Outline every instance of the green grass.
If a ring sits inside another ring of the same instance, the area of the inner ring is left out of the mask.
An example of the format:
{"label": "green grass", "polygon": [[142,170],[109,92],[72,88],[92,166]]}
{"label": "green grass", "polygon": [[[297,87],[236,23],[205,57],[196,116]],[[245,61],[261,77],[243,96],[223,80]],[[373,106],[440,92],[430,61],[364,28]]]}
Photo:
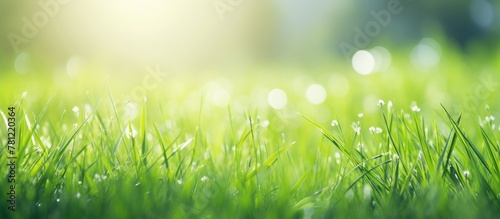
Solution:
{"label": "green grass", "polygon": [[[129,92],[134,80],[96,83],[88,77],[58,85],[56,89],[44,88],[45,84],[10,74],[4,75],[3,89],[11,93],[0,98],[2,116],[0,130],[4,147],[0,148],[3,177],[0,182],[2,200],[7,198],[7,148],[5,120],[8,106],[16,106],[17,137],[16,213],[9,211],[4,200],[0,212],[0,218],[280,218],[500,218],[500,132],[498,123],[489,116],[498,116],[500,108],[496,89],[480,95],[474,90],[481,85],[480,77],[461,72],[410,73],[398,75],[404,68],[396,68],[392,72],[363,77],[346,73],[350,89],[345,96],[331,95],[338,91],[327,82],[332,73],[320,72],[307,77],[302,73],[278,73],[270,75],[265,72],[235,76],[196,76],[174,75],[158,89],[148,91],[148,102],[136,102],[120,98]],[[325,103],[318,105],[309,104],[302,93],[312,81],[327,87],[328,97]],[[267,105],[267,92],[277,86],[288,93],[288,105],[284,110],[274,110]],[[231,99],[229,105],[220,107],[213,103],[207,81],[217,82],[229,92]],[[411,109],[416,100],[421,111]],[[332,120],[337,120],[340,124],[331,127]],[[377,105],[378,99],[384,99],[384,104]],[[359,134],[352,127],[360,127]],[[79,109],[77,113],[72,110],[75,106]]]}

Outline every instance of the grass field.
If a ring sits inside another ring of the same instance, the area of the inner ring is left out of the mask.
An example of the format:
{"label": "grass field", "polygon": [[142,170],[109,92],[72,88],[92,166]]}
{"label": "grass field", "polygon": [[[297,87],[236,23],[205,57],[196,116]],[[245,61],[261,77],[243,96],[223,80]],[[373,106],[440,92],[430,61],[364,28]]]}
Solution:
{"label": "grass field", "polygon": [[[405,59],[394,58],[393,65],[387,72],[361,76],[343,64],[308,69],[270,66],[246,70],[238,74],[211,72],[199,75],[170,73],[147,90],[147,101],[135,100],[131,91],[140,86],[145,74],[121,77],[87,73],[76,78],[60,77],[56,80],[43,75],[19,75],[10,72],[0,75],[1,146],[0,151],[2,204],[0,218],[324,218],[500,218],[500,123],[500,105],[498,101],[500,85],[498,62],[467,58],[451,53],[439,66],[427,72],[414,71]],[[8,137],[9,118],[15,118],[15,212],[9,210],[9,157]],[[316,99],[323,87],[326,92],[326,100]],[[307,91],[310,84],[319,84],[311,92],[308,99]],[[276,96],[269,95],[273,89],[280,89]]]}

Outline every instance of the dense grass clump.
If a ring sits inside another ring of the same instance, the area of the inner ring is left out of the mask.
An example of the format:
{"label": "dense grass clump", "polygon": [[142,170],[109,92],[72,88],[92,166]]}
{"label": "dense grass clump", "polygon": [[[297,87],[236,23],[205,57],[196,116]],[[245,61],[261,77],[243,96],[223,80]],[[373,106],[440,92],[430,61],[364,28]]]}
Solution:
{"label": "dense grass clump", "polygon": [[[486,115],[485,121],[465,120],[461,114],[450,114],[444,106],[431,113],[435,119],[427,120],[418,106],[399,108],[391,102],[378,101],[378,112],[371,116],[359,114],[353,123],[315,121],[314,115],[290,114],[300,127],[289,122],[284,128],[280,122],[281,114],[270,111],[262,114],[251,112],[234,113],[229,105],[226,110],[204,109],[204,101],[199,101],[198,115],[169,115],[163,107],[155,108],[149,101],[132,106],[128,103],[117,103],[109,90],[94,101],[82,106],[76,106],[54,113],[54,105],[66,104],[55,97],[45,104],[29,103],[22,97],[14,104],[17,112],[17,202],[15,214],[2,207],[2,218],[126,218],[193,217],[225,218],[244,217],[266,218],[355,217],[399,218],[404,217],[496,218],[500,216],[500,156],[499,131],[494,125],[494,116]],[[9,188],[4,176],[0,187]],[[7,163],[7,156],[1,156],[1,163]],[[6,118],[6,110],[2,109],[1,117]],[[6,133],[3,125],[0,133]],[[2,147],[2,154],[6,153],[6,148]]]}
{"label": "dense grass clump", "polygon": [[[134,99],[130,88],[137,86],[131,78],[95,83],[97,77],[84,76],[57,84],[45,78],[33,76],[32,80],[10,74],[3,76],[2,89],[11,95],[0,95],[0,128],[1,144],[0,151],[2,204],[0,218],[342,218],[500,218],[500,132],[498,120],[500,106],[496,99],[500,84],[495,73],[486,72],[473,76],[459,70],[468,68],[453,60],[454,71],[438,71],[431,73],[409,73],[397,66],[387,73],[364,76],[336,73],[307,74],[285,70],[283,74],[256,70],[256,74],[211,77],[202,75],[169,75],[157,88],[147,91],[145,100]],[[8,211],[8,149],[7,132],[9,107],[15,107],[16,131],[16,212]],[[310,84],[324,86],[327,97],[322,103],[308,101],[305,92]],[[267,96],[275,87],[287,94],[286,107],[273,110]]]}

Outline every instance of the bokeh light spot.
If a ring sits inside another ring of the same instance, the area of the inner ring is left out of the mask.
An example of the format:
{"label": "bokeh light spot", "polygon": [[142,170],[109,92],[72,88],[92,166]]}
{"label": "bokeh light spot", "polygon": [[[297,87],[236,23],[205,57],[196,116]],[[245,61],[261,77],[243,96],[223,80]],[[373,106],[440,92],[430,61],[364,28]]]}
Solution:
{"label": "bokeh light spot", "polygon": [[27,74],[28,72],[31,59],[28,53],[24,52],[22,52],[16,57],[15,62],[15,70],[20,74]]}
{"label": "bokeh light spot", "polygon": [[322,85],[317,84],[313,84],[309,86],[306,92],[306,96],[310,103],[311,102],[313,104],[319,104],[323,103],[326,99],[327,96],[326,91]]}
{"label": "bokeh light spot", "polygon": [[270,91],[268,95],[268,102],[271,107],[275,109],[281,109],[285,107],[287,103],[287,96],[285,92],[283,90],[279,89],[274,89]]}
{"label": "bokeh light spot", "polygon": [[352,59],[352,65],[355,71],[362,75],[367,75],[373,72],[373,71],[375,67],[375,60],[372,54],[369,52],[365,50],[358,50],[354,55]]}

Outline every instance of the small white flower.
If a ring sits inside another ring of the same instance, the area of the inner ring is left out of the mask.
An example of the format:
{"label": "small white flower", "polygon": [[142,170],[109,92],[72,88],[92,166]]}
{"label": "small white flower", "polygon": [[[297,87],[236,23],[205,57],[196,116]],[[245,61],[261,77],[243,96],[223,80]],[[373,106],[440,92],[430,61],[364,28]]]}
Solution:
{"label": "small white flower", "polygon": [[490,108],[488,104],[485,105],[485,110],[489,110]]}
{"label": "small white flower", "polygon": [[358,116],[360,118],[364,117],[363,116],[363,113],[359,113]]}
{"label": "small white flower", "polygon": [[182,179],[178,179],[177,182],[180,186],[183,182],[183,180]]}
{"label": "small white flower", "polygon": [[378,127],[371,126],[369,129],[370,133],[373,134],[378,134],[382,133],[382,128]]}
{"label": "small white flower", "polygon": [[206,176],[203,176],[201,179],[202,182],[205,182],[209,180],[210,179]]}
{"label": "small white flower", "polygon": [[411,110],[414,112],[420,112],[420,108],[415,104],[416,105],[412,105]]}
{"label": "small white flower", "polygon": [[361,129],[359,125],[359,123],[352,123],[351,128],[352,126],[352,128],[359,136]]}
{"label": "small white flower", "polygon": [[79,194],[78,192],[76,195],[76,198],[80,198],[81,196],[80,192]]}
{"label": "small white flower", "polygon": [[337,120],[332,120],[331,125],[333,127],[338,125],[339,124]]}
{"label": "small white flower", "polygon": [[400,159],[399,155],[397,154],[393,154],[393,158],[391,159],[396,160]]}
{"label": "small white flower", "polygon": [[131,127],[130,125],[126,132],[128,138],[136,138],[136,137],[138,133],[136,129],[135,130],[134,126],[131,125]]}
{"label": "small white flower", "polygon": [[391,110],[393,106],[393,105],[392,101],[388,101],[387,107],[389,111],[390,110]]}
{"label": "small white flower", "polygon": [[78,117],[79,115],[79,107],[78,106],[74,106],[72,109],[72,111],[73,111],[75,116]]}
{"label": "small white flower", "polygon": [[485,119],[486,122],[491,122],[495,120],[495,117],[491,115],[490,116],[486,116]]}
{"label": "small white flower", "polygon": [[96,181],[100,182],[102,179],[100,175],[96,173],[94,176],[96,180]]}
{"label": "small white flower", "polygon": [[386,103],[381,99],[379,99],[377,103],[378,106],[382,106]]}
{"label": "small white flower", "polygon": [[55,200],[58,202],[60,202],[60,199],[58,198]]}

